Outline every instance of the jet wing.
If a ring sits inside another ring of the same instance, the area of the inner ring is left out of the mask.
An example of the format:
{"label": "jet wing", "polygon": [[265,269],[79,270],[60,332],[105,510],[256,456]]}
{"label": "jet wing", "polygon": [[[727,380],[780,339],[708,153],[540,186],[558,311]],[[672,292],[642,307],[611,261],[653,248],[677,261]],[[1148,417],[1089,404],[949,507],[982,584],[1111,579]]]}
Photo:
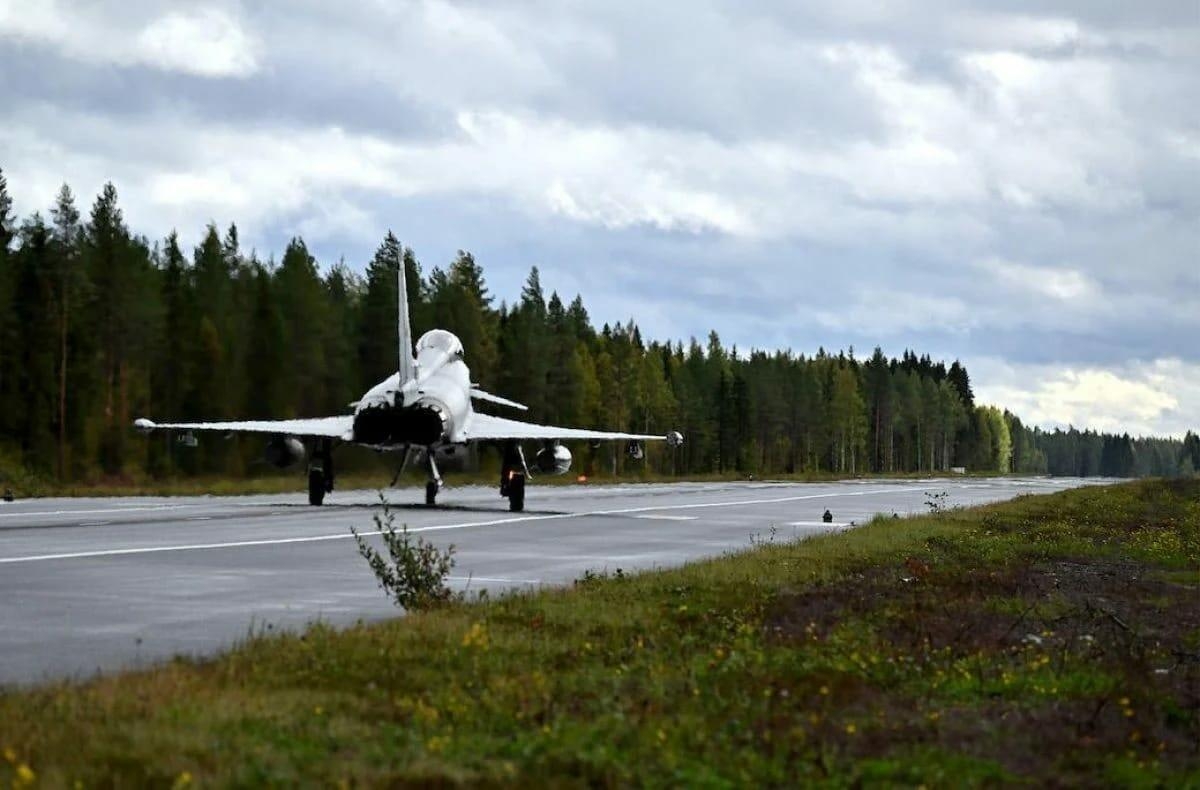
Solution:
{"label": "jet wing", "polygon": [[170,429],[196,431],[212,431],[226,433],[255,433],[304,437],[324,437],[351,440],[353,436],[353,415],[348,415],[321,418],[182,423],[158,423],[145,418],[135,420],[134,425],[139,431],[148,432],[160,429]]}
{"label": "jet wing", "polygon": [[475,412],[464,431],[466,440],[665,440],[667,436],[657,435],[647,435],[546,426],[497,417]]}

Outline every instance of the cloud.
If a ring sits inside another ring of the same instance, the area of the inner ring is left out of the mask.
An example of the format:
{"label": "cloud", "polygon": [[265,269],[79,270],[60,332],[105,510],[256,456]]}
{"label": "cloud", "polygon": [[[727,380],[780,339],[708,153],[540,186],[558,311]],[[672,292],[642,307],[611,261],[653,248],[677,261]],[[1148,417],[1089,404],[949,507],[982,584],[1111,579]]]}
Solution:
{"label": "cloud", "polygon": [[933,294],[919,294],[908,292],[890,292],[869,288],[861,292],[857,301],[851,305],[832,309],[819,309],[812,315],[818,323],[828,328],[841,331],[862,328],[882,336],[899,334],[928,327],[934,322],[944,331],[962,333],[976,326],[979,321],[968,304],[961,299]]}
{"label": "cloud", "polygon": [[1170,434],[1179,436],[1200,426],[1194,406],[1200,400],[1200,364],[1175,358],[1162,358],[1147,362],[1130,363],[1113,368],[1075,367],[1056,365],[1020,366],[993,360],[981,360],[973,365],[977,383],[981,378],[985,383],[975,385],[977,400],[1000,404],[1022,417],[1025,422],[1047,428],[1072,426],[1110,432],[1129,432],[1134,435]]}
{"label": "cloud", "polygon": [[1093,302],[1101,297],[1101,289],[1095,281],[1083,272],[1074,269],[1034,266],[993,258],[980,262],[977,266],[983,271],[991,274],[1000,284],[1022,290],[1033,295],[1045,297],[1063,303],[1082,303]]}
{"label": "cloud", "polygon": [[136,41],[136,54],[147,63],[165,70],[174,70],[208,77],[249,76],[259,68],[253,41],[239,26],[234,19],[215,9],[210,8],[188,13],[169,13],[149,23],[138,35]]}
{"label": "cloud", "polygon": [[0,39],[8,38],[23,43],[54,47],[68,57],[79,61],[124,66],[145,66],[203,77],[248,77],[259,69],[256,41],[229,12],[216,7],[189,7],[184,10],[171,11],[148,20],[104,13],[105,9],[82,6],[66,7],[53,0],[42,0],[36,3],[22,3],[17,0],[0,0]]}

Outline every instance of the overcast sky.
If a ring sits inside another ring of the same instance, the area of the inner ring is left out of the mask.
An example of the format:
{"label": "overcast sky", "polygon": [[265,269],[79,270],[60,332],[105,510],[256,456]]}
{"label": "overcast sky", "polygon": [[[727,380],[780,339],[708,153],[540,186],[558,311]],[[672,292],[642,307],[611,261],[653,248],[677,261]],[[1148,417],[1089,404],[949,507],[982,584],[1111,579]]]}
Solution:
{"label": "overcast sky", "polygon": [[237,222],[244,242],[266,257],[299,233],[326,267],[341,257],[359,271],[389,227],[417,253],[427,271],[468,248],[482,264],[494,295],[512,301],[532,264],[567,298],[581,292],[596,324],[635,318],[649,337],[685,339],[715,330],[740,348],[839,349],[898,355],[906,348],[967,364],[979,399],[1008,407],[1030,422],[1179,435],[1200,425],[1200,5],[1196,0],[941,1],[768,3],[751,0],[547,2],[197,2],[0,0],[0,160],[21,215],[47,208],[60,182],[69,182],[86,209],[105,180],[113,180],[134,231],[159,239],[173,228],[194,244],[208,221]]}

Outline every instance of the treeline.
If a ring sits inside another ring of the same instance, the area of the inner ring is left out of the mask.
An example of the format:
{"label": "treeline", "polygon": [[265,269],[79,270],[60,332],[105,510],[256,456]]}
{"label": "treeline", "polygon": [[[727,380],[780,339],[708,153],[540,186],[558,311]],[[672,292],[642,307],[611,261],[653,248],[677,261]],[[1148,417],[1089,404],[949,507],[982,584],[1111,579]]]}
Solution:
{"label": "treeline", "polygon": [[[109,183],[83,218],[69,187],[63,185],[47,218],[37,214],[18,222],[0,172],[0,461],[64,480],[181,472],[252,473],[263,449],[255,442],[206,441],[193,450],[162,439],[144,441],[129,428],[136,415],[175,420],[289,417],[344,413],[363,390],[396,370],[396,269],[405,265],[414,333],[441,326],[461,337],[474,380],[486,389],[527,404],[533,421],[615,430],[682,431],[688,439],[677,451],[654,445],[645,464],[662,473],[920,472],[964,467],[970,470],[1065,474],[1172,474],[1200,467],[1196,443],[1090,433],[1031,430],[1006,411],[975,403],[966,368],[906,352],[897,360],[876,352],[864,361],[849,353],[741,352],[724,346],[714,331],[703,344],[645,341],[634,321],[594,328],[581,298],[545,294],[535,267],[515,304],[495,303],[480,266],[467,251],[429,273],[389,232],[360,276],[341,261],[322,270],[301,239],[293,238],[278,261],[243,251],[234,224],[223,232],[211,224],[196,249],[182,250],[175,232],[158,242],[131,233]],[[581,448],[583,464],[595,471],[627,463],[620,454]]]}
{"label": "treeline", "polygon": [[1045,456],[1045,471],[1052,475],[1071,476],[1143,477],[1148,476],[1192,476],[1200,467],[1200,437],[1189,431],[1181,444],[1178,440],[1157,438],[1134,438],[1126,434],[1120,435],[1104,434],[1071,428],[1067,431],[1057,430],[1048,433],[1035,428],[1034,440]]}

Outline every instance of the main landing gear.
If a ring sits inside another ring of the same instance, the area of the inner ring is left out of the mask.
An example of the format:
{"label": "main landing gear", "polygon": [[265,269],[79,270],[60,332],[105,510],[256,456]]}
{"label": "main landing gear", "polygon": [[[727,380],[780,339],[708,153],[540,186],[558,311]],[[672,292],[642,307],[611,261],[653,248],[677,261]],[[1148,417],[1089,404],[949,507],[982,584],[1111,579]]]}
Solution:
{"label": "main landing gear", "polygon": [[334,485],[334,469],[332,457],[332,441],[326,438],[319,440],[313,451],[312,456],[308,469],[308,492],[309,504],[315,506],[322,505],[326,493],[332,492]]}
{"label": "main landing gear", "polygon": [[510,441],[504,445],[500,485],[500,495],[509,498],[510,510],[514,512],[523,512],[525,496],[525,485],[528,474],[528,470],[522,450],[518,442]]}

